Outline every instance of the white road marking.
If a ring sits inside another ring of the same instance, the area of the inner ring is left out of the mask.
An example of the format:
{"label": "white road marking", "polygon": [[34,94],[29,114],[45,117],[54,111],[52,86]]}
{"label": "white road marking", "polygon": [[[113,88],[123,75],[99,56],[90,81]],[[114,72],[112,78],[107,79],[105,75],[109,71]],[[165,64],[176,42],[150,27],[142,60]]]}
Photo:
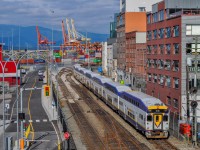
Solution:
{"label": "white road marking", "polygon": [[29,123],[32,123],[33,121],[34,120],[29,120]]}
{"label": "white road marking", "polygon": [[14,123],[17,123],[17,121],[14,121]]}
{"label": "white road marking", "polygon": [[73,99],[68,99],[69,103],[75,103]]}
{"label": "white road marking", "polygon": [[40,122],[40,120],[36,120],[36,122]]}
{"label": "white road marking", "polygon": [[47,122],[47,119],[43,119],[43,122]]}

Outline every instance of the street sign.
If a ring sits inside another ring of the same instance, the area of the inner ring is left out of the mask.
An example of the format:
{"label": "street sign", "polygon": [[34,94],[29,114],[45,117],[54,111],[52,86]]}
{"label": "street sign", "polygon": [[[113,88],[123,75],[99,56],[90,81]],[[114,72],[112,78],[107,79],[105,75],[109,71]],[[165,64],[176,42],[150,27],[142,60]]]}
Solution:
{"label": "street sign", "polygon": [[9,109],[10,107],[10,105],[9,104],[5,104],[6,109]]}

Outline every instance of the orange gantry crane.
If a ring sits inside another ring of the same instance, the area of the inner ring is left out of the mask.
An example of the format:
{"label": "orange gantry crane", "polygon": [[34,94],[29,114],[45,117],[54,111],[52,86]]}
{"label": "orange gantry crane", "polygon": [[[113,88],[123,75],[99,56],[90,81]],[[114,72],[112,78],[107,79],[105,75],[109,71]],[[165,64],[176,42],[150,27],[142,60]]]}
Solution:
{"label": "orange gantry crane", "polygon": [[47,50],[51,47],[48,47],[53,44],[57,44],[54,42],[50,42],[47,37],[43,36],[40,32],[38,26],[36,26],[37,36],[38,40],[37,45],[38,43],[38,48],[40,49]]}

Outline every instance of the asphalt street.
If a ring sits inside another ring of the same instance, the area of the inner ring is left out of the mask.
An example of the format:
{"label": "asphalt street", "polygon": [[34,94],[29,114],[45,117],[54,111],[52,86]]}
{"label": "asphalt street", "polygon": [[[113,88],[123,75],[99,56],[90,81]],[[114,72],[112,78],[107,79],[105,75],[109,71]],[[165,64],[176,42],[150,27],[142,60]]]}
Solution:
{"label": "asphalt street", "polygon": [[[42,106],[41,101],[41,90],[40,90],[27,91],[25,90],[22,97],[23,101],[23,111],[25,114],[25,118],[24,125],[28,125],[32,124],[32,127],[28,139],[31,140],[33,139],[38,141],[33,143],[30,149],[35,149],[33,150],[39,149],[43,150],[48,149],[48,150],[57,148],[56,147],[57,141],[57,137],[56,133],[52,124],[54,122],[50,122],[47,115]],[[32,72],[27,75],[27,83],[22,87],[25,89],[34,87],[41,88],[43,84],[43,82],[38,80],[38,71],[34,71],[36,72]],[[6,132],[6,136],[11,136],[16,140],[17,135],[16,130],[17,132],[17,124],[16,119],[17,121],[16,115],[17,114],[16,103],[14,106],[12,118],[12,123],[7,127]],[[16,97],[14,94],[12,100],[10,104],[11,106],[14,104]],[[2,143],[3,139],[2,135],[1,137],[1,141],[0,143]],[[19,101],[19,107],[21,106],[20,103],[20,98]],[[8,113],[11,114],[11,108]],[[54,125],[56,125],[55,121]],[[19,111],[20,113],[20,108]],[[30,116],[29,114],[30,111]],[[19,130],[20,132],[20,127]]]}

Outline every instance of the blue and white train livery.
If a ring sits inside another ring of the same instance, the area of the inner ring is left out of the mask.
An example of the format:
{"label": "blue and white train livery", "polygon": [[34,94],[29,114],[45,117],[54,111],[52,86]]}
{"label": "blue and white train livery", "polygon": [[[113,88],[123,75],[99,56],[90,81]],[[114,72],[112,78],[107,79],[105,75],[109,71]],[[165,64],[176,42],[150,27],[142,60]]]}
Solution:
{"label": "blue and white train livery", "polygon": [[111,79],[107,78],[83,68],[79,65],[74,65],[74,77],[78,80],[95,94],[99,97],[108,105],[138,130],[142,132],[147,138],[169,138],[169,112],[168,107],[163,104],[160,100],[144,93],[137,91],[133,91],[128,87],[112,81]]}

